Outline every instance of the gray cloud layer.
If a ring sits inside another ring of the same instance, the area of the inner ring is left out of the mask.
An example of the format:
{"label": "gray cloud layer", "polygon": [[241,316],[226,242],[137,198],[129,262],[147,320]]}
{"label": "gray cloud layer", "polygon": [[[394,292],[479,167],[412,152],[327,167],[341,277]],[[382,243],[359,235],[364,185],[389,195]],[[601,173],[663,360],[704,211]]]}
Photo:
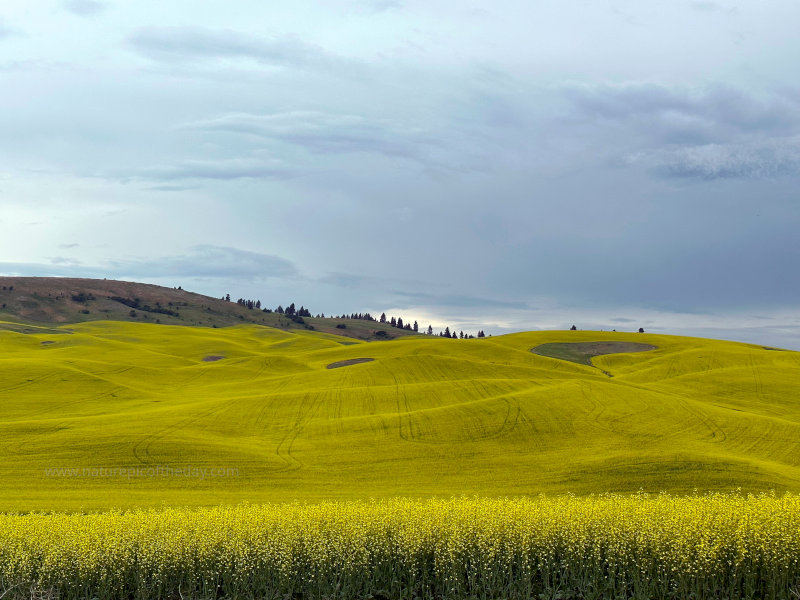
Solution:
{"label": "gray cloud layer", "polygon": [[85,17],[91,17],[99,14],[105,11],[108,7],[107,3],[94,0],[65,0],[61,3],[64,9],[78,16]]}
{"label": "gray cloud layer", "polygon": [[8,4],[1,26],[0,86],[15,93],[0,95],[0,249],[5,271],[175,280],[216,296],[229,292],[275,304],[293,299],[325,313],[403,309],[422,316],[504,328],[567,324],[583,314],[587,323],[613,326],[612,318],[658,321],[663,315],[691,315],[692,319],[737,314],[770,315],[769,336],[787,311],[797,310],[800,214],[800,80],[794,59],[800,52],[796,1],[687,2],[670,3],[504,2],[489,6],[384,0],[270,3],[241,0],[236,9],[212,3],[103,3],[96,0],[59,0],[54,7]]}
{"label": "gray cloud layer", "polygon": [[694,90],[674,89],[652,84],[648,85],[598,86],[578,86],[566,89],[566,93],[577,109],[577,118],[595,125],[622,128],[628,132],[627,139],[641,147],[627,155],[627,162],[646,166],[661,176],[708,179],[737,177],[754,178],[796,174],[800,172],[800,96],[775,92],[761,98],[727,87]]}
{"label": "gray cloud layer", "polygon": [[[280,257],[231,248],[208,245],[200,245],[192,248],[184,255],[166,256],[155,259],[117,259],[94,265],[83,265],[79,261],[61,256],[52,257],[49,263],[26,263],[0,262],[0,274],[7,275],[69,276],[122,278],[135,277],[143,279],[177,278],[214,278],[249,282],[298,277],[299,273],[292,263]],[[62,245],[67,248],[73,245]]]}
{"label": "gray cloud layer", "polygon": [[146,27],[138,30],[128,37],[128,44],[139,54],[153,60],[167,62],[195,62],[211,60],[241,59],[250,60],[263,65],[316,69],[339,69],[353,66],[352,62],[337,56],[316,45],[291,36],[276,36],[264,38],[250,36],[231,30],[221,30],[190,27]]}

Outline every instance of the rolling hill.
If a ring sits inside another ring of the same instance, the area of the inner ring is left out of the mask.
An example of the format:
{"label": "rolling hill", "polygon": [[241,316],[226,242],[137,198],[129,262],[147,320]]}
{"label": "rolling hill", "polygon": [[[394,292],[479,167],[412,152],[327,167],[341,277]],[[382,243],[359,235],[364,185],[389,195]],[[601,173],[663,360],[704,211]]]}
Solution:
{"label": "rolling hill", "polygon": [[391,339],[415,333],[376,322],[353,319],[316,318],[308,317],[299,322],[277,313],[248,308],[233,301],[227,301],[183,290],[142,283],[111,280],[45,277],[0,277],[0,320],[33,325],[40,327],[47,324],[62,324],[104,320],[210,327],[220,327],[251,323],[287,330],[315,330],[363,340]]}
{"label": "rolling hill", "polygon": [[[408,496],[503,495],[654,491],[800,489],[800,353],[731,342],[657,335],[572,331],[531,332],[465,341],[412,335],[385,343],[369,343],[316,331],[287,331],[251,324],[217,329],[127,322],[97,321],[62,326],[24,327],[7,324],[0,337],[0,510],[70,510],[121,507]],[[582,343],[573,361],[547,356],[547,344]],[[599,355],[591,349],[600,347],[627,352]]]}

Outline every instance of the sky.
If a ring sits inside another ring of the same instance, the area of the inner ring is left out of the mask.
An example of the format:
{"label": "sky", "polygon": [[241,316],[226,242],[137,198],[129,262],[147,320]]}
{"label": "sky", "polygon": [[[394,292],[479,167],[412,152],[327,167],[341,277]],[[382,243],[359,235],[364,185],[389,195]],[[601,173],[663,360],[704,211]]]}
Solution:
{"label": "sky", "polygon": [[260,299],[266,307],[297,302],[317,313],[380,312],[473,333],[569,328],[653,332],[730,339],[800,350],[800,38],[797,0],[741,1],[570,0],[474,1],[331,0],[324,2],[34,0],[0,4],[0,274],[113,278],[156,283],[212,295]]}

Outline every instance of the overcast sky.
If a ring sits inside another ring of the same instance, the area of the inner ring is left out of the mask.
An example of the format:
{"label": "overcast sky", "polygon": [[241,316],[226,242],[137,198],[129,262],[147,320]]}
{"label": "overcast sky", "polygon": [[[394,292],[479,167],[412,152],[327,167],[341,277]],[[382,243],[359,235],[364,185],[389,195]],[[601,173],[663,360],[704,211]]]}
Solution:
{"label": "overcast sky", "polygon": [[376,0],[284,2],[34,0],[0,5],[0,274],[121,278],[158,283],[214,295],[259,298],[269,307],[293,301],[322,313],[381,311],[439,326],[491,333],[546,328],[614,329],[704,335],[800,349],[800,35],[800,4],[795,0],[744,1],[558,0],[476,2]]}

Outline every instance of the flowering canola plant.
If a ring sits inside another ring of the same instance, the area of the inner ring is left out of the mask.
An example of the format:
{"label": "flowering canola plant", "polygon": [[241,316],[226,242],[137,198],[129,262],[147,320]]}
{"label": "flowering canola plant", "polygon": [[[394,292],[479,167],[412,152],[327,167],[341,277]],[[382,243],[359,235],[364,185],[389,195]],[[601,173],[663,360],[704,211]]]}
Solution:
{"label": "flowering canola plant", "polygon": [[378,597],[395,598],[795,598],[800,588],[800,495],[718,493],[686,496],[638,494],[634,495],[567,496],[502,499],[466,498],[220,506],[215,508],[118,511],[89,514],[0,514],[0,595],[22,597],[32,589],[51,590],[62,598],[271,598],[275,597],[334,598]]}

